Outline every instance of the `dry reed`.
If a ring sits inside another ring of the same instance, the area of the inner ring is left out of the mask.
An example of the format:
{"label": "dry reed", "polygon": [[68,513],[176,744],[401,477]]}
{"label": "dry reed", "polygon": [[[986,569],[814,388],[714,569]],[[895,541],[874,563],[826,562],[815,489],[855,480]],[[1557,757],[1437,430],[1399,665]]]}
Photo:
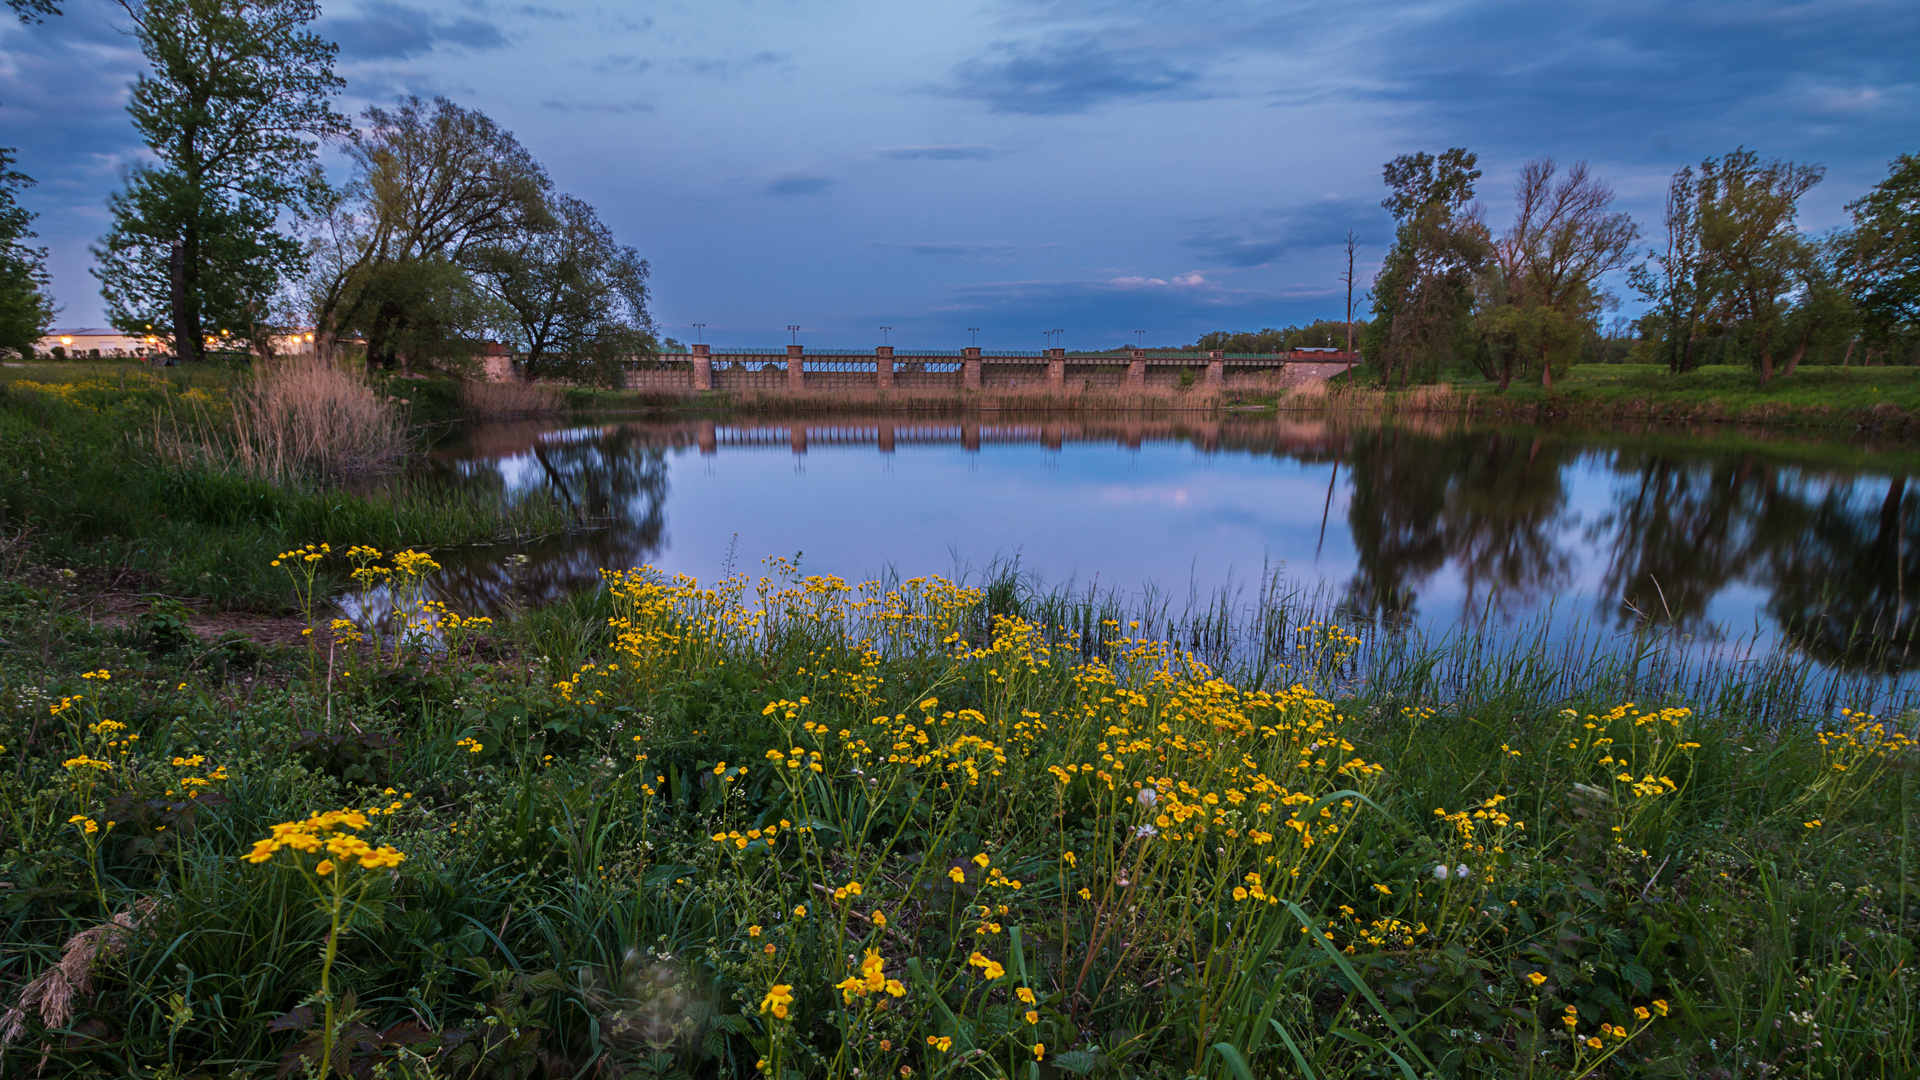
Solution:
{"label": "dry reed", "polygon": [[393,467],[411,447],[403,401],[391,397],[351,372],[312,359],[267,367],[231,394],[231,413],[225,424],[198,412],[184,433],[176,420],[170,428],[163,422],[156,434],[161,453],[172,458],[222,464],[258,476],[284,481],[300,477],[334,478]]}
{"label": "dry reed", "polygon": [[470,418],[491,419],[548,414],[565,410],[566,404],[563,393],[555,387],[521,381],[500,382],[469,380],[461,383],[458,390],[458,400],[463,413]]}

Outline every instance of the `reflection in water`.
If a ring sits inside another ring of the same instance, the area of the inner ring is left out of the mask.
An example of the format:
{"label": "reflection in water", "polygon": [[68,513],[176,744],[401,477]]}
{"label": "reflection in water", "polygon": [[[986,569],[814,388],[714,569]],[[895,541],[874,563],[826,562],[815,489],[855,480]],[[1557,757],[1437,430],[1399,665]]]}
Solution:
{"label": "reflection in water", "polygon": [[[1352,614],[1446,626],[1582,601],[1607,625],[1664,624],[1709,641],[1729,631],[1785,633],[1825,664],[1901,671],[1920,661],[1920,614],[1906,584],[1920,574],[1920,502],[1901,471],[1819,464],[1816,449],[1680,438],[1671,431],[1634,434],[1466,426],[1435,421],[1394,425],[1231,416],[1225,419],[845,420],[830,423],[674,420],[559,428],[533,423],[478,426],[429,466],[443,480],[512,499],[550,492],[595,526],[526,548],[443,553],[443,599],[460,611],[543,603],[598,584],[598,569],[654,563],[711,577],[721,568],[730,533],[825,560],[821,569],[853,576],[897,557],[909,574],[938,569],[911,562],[931,543],[971,557],[1016,551],[1027,569],[1125,584],[1129,570],[1167,589],[1183,578],[1212,588],[1232,566],[1278,559],[1291,579],[1338,588]],[[777,467],[789,455],[810,455],[805,472]],[[675,523],[692,541],[668,536],[670,475]]]}

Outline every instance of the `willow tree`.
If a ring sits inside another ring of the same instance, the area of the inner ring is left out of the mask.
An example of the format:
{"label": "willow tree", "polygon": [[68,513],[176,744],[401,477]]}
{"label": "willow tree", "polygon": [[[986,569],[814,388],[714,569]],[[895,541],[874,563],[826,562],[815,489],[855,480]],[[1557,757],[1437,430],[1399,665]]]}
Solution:
{"label": "willow tree", "polygon": [[1383,387],[1396,379],[1403,389],[1415,368],[1424,377],[1456,356],[1470,339],[1475,277],[1487,255],[1487,235],[1473,199],[1478,156],[1462,148],[1451,148],[1437,157],[1426,153],[1403,155],[1384,165],[1383,177],[1392,193],[1381,203],[1398,221],[1394,242],[1374,283],[1374,316],[1366,335],[1367,358],[1378,363]]}
{"label": "willow tree", "polygon": [[347,121],[331,105],[343,82],[332,70],[337,47],[306,29],[320,12],[312,0],[121,0],[150,69],[136,78],[128,108],[136,128],[158,159],[129,171],[125,188],[111,198],[112,227],[94,250],[110,321],[123,332],[168,336],[182,359],[198,359],[209,330],[233,332],[261,346],[270,331],[269,305],[281,282],[301,268],[303,247],[279,227],[280,218],[322,205],[327,189],[317,158],[320,141],[345,133]]}

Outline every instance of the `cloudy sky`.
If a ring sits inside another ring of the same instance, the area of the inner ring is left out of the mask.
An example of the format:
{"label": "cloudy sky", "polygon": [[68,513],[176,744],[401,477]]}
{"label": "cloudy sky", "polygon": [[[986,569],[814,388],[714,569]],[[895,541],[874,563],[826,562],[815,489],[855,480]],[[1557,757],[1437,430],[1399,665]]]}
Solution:
{"label": "cloudy sky", "polygon": [[[700,0],[606,4],[329,0],[318,30],[338,42],[348,113],[404,94],[443,95],[499,119],[547,165],[558,187],[585,198],[654,265],[655,315],[672,336],[745,346],[783,343],[790,323],[810,346],[871,347],[887,325],[895,344],[956,348],[973,326],[988,348],[1039,348],[1043,331],[1061,327],[1070,347],[1189,342],[1208,329],[1285,325],[1344,310],[1342,237],[1359,232],[1366,279],[1390,237],[1379,167],[1394,154],[1464,145],[1481,153],[1481,196],[1496,224],[1506,216],[1513,174],[1531,156],[1589,160],[1643,224],[1657,228],[1660,193],[1675,167],[1739,147],[1828,167],[1802,214],[1807,227],[1829,228],[1900,152],[1920,152],[1920,11],[1914,0],[1401,3],[1216,0]],[[0,29],[0,140],[41,183],[29,193],[68,327],[102,321],[87,247],[105,228],[104,199],[142,152],[125,117],[126,86],[141,64],[119,8],[106,0],[68,0],[63,17]]]}

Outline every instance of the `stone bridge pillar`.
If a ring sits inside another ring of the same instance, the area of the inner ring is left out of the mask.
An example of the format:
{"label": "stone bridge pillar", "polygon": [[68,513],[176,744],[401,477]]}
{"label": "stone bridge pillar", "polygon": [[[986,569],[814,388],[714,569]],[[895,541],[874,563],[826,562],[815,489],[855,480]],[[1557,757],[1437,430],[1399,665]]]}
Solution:
{"label": "stone bridge pillar", "polygon": [[1054,348],[1048,350],[1048,384],[1050,389],[1056,392],[1064,391],[1065,367],[1065,348]]}
{"label": "stone bridge pillar", "polygon": [[1209,360],[1206,370],[1203,384],[1206,389],[1217,390],[1224,388],[1224,373],[1223,350],[1212,350],[1209,354]]}
{"label": "stone bridge pillar", "polygon": [[876,361],[877,387],[881,390],[889,390],[893,388],[894,363],[893,358],[893,348],[889,346],[876,347]]}
{"label": "stone bridge pillar", "polygon": [[695,343],[692,347],[693,357],[693,372],[694,390],[699,391],[712,391],[712,370],[709,345]]}
{"label": "stone bridge pillar", "polygon": [[1129,390],[1143,390],[1145,386],[1145,354],[1143,350],[1136,349],[1130,351],[1130,359],[1126,379],[1126,385]]}
{"label": "stone bridge pillar", "polygon": [[981,385],[981,350],[977,347],[963,348],[963,388],[969,390],[979,390]]}
{"label": "stone bridge pillar", "polygon": [[[802,356],[804,347],[796,344],[787,346],[787,362],[788,384],[789,390],[797,391],[804,388],[804,377]],[[804,452],[804,435],[802,435],[801,449],[796,452]]]}

